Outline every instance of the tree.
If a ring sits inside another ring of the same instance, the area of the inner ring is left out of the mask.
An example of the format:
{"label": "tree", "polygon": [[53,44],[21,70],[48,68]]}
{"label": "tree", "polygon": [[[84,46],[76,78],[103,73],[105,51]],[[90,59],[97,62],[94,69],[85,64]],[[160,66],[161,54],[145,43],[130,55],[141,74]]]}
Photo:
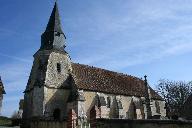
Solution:
{"label": "tree", "polygon": [[21,117],[19,111],[14,111],[11,117],[12,121],[12,126],[19,126],[21,123]]}
{"label": "tree", "polygon": [[165,101],[166,105],[167,115],[169,117],[180,117],[181,115],[183,106],[185,102],[189,96],[192,92],[192,82],[177,81],[173,81],[162,79],[160,79],[158,85],[158,91],[161,96],[162,96]]}
{"label": "tree", "polygon": [[18,112],[16,111],[14,111],[11,117],[13,119],[18,119],[19,117]]}

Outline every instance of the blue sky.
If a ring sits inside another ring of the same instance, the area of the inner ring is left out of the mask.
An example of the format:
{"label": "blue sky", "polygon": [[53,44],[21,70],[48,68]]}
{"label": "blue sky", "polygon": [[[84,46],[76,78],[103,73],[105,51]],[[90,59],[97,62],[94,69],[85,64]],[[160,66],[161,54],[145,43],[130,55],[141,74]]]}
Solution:
{"label": "blue sky", "polygon": [[[192,0],[118,0],[58,0],[63,29],[67,37],[67,50],[74,62],[95,66],[140,77],[147,75],[150,85],[154,88],[160,78],[165,78],[173,80],[183,80],[187,81],[192,80],[192,61],[191,57],[192,53]],[[37,51],[40,46],[40,37],[46,26],[54,4],[54,0],[1,0],[0,17],[0,74],[3,80],[7,94],[4,97],[2,114],[8,116],[12,115],[13,111],[18,109],[18,105],[19,99],[23,97],[23,93],[29,76],[33,60],[33,54]]]}

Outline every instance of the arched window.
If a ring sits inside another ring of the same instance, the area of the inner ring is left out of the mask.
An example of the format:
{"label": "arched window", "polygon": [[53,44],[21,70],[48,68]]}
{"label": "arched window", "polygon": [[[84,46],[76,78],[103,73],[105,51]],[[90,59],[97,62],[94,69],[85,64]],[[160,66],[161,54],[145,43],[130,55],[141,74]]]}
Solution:
{"label": "arched window", "polygon": [[112,118],[119,118],[119,112],[118,103],[116,97],[113,99],[113,102],[111,108],[111,112]]}
{"label": "arched window", "polygon": [[132,101],[134,100],[132,100],[129,107],[128,112],[127,114],[129,115],[127,115],[128,119],[137,119],[137,109],[135,103]]}
{"label": "arched window", "polygon": [[133,103],[133,119],[137,119],[137,116],[136,107],[135,103]]}
{"label": "arched window", "polygon": [[97,107],[101,107],[101,103],[100,100],[99,95],[96,95],[95,98],[95,104]]}
{"label": "arched window", "polygon": [[107,97],[107,107],[110,108],[111,106],[111,101],[110,97]]}
{"label": "arched window", "polygon": [[118,104],[118,109],[123,109],[122,103],[119,99]]}
{"label": "arched window", "polygon": [[60,109],[55,109],[53,113],[53,117],[55,121],[56,120],[59,121],[60,119],[61,113]]}

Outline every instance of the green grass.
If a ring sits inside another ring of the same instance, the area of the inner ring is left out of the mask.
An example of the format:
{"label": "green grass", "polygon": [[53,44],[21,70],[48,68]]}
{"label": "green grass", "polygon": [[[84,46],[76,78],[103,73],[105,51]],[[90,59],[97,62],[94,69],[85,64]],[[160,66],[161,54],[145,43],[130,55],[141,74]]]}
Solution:
{"label": "green grass", "polygon": [[11,126],[11,122],[12,123],[10,118],[5,117],[1,117],[0,115],[0,126]]}

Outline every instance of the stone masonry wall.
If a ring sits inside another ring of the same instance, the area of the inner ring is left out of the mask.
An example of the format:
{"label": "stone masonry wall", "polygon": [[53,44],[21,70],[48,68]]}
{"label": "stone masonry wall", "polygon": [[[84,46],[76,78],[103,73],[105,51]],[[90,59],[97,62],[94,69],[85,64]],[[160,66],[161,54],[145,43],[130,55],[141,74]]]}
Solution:
{"label": "stone masonry wall", "polygon": [[36,122],[31,122],[30,127],[31,128],[67,128],[67,122],[61,122],[47,121],[40,121]]}
{"label": "stone masonry wall", "polygon": [[157,109],[155,103],[155,102],[159,102],[158,103],[160,107],[160,110],[161,116],[165,117],[166,115],[166,109],[164,109],[165,107],[165,101],[155,100],[154,99],[151,103],[151,106],[152,110],[151,108],[152,114],[152,116],[160,114],[158,112],[157,114]]}
{"label": "stone masonry wall", "polygon": [[59,109],[61,113],[61,120],[63,120],[67,115],[67,100],[70,92],[69,90],[61,89],[52,89],[45,87],[44,86],[45,90],[44,105],[45,106],[44,113],[46,118],[49,119],[53,119],[53,116],[54,110]]}
{"label": "stone masonry wall", "polygon": [[[55,52],[52,52],[49,57],[48,62],[46,74],[45,83],[46,86],[44,90],[44,102],[45,110],[44,108],[45,117],[47,117],[51,119],[53,118],[53,114],[54,110],[59,109],[61,113],[61,120],[63,120],[66,116],[67,118],[67,103],[68,97],[70,92],[68,88],[70,87],[69,75],[71,72],[72,71],[70,58],[69,57],[67,53],[63,54]],[[58,63],[60,67],[59,72],[58,70]]]}
{"label": "stone masonry wall", "polygon": [[[24,111],[23,116],[25,119],[28,118],[35,116],[35,117],[39,117],[43,116],[48,117],[51,119],[53,118],[53,112],[56,108],[61,110],[61,117],[63,120],[65,115],[66,116],[67,99],[69,94],[69,90],[64,88],[71,86],[70,85],[68,80],[69,78],[69,74],[72,70],[71,66],[71,62],[69,57],[67,53],[62,52],[64,53],[57,52],[50,50],[46,50],[42,51],[38,51],[34,56],[34,61],[33,65],[26,90],[27,90],[24,97]],[[58,69],[58,64],[60,67],[59,71]]]}
{"label": "stone masonry wall", "polygon": [[[69,78],[69,74],[72,70],[71,63],[69,56],[67,54],[63,54],[54,52],[52,52],[49,57],[48,62],[47,68],[45,81],[45,85],[51,87],[56,88],[60,88],[58,87],[64,86],[68,84],[67,81],[68,76]],[[61,68],[61,70],[59,73],[57,70],[57,64],[60,64]]]}
{"label": "stone masonry wall", "polygon": [[[122,105],[122,109],[119,109],[119,117],[123,119],[131,119],[131,117],[129,117],[130,113],[131,106],[131,102],[134,102],[136,109],[137,119],[145,119],[146,111],[145,104],[143,104],[142,99],[145,97],[141,98],[128,96],[116,95],[111,94],[99,93],[88,91],[84,91],[85,102],[85,106],[84,110],[89,120],[90,116],[89,114],[91,109],[95,104],[95,96],[98,95],[104,97],[107,104],[107,97],[110,97],[111,101],[111,105],[109,106],[112,106],[113,99],[116,97],[117,101],[121,101]],[[166,114],[165,108],[164,110],[165,105],[164,101],[161,101],[153,100],[153,102],[151,102],[152,111],[153,115],[156,115],[156,107],[154,102],[156,101],[160,103],[159,104],[161,116],[165,116]],[[111,110],[112,109],[105,106],[101,106],[101,118],[113,118],[110,114]]]}
{"label": "stone masonry wall", "polygon": [[[98,119],[95,121],[94,121],[95,119],[94,118],[91,122],[91,128],[191,128],[192,126],[192,122],[172,121],[174,120],[132,120],[108,119],[110,120],[104,119]],[[37,122],[31,122],[30,128],[69,128],[71,127],[67,127],[67,122],[63,122],[45,121],[39,121]],[[70,128],[74,128],[76,127],[72,127]]]}
{"label": "stone masonry wall", "polygon": [[32,117],[42,117],[43,115],[43,102],[44,96],[43,94],[44,90],[44,89],[45,88],[36,86],[34,87],[32,93],[33,91],[33,97],[32,104],[31,109],[32,107]]}
{"label": "stone masonry wall", "polygon": [[[49,57],[49,52],[45,51],[38,51],[34,56],[34,60],[33,64],[29,78],[25,92],[24,99],[23,117],[25,119],[31,118],[33,116],[42,116],[43,110],[43,96],[44,98],[43,89],[43,79],[45,78],[45,74],[44,71],[46,70],[46,66],[48,55]],[[43,65],[41,68],[40,70],[40,67],[42,65]]]}
{"label": "stone masonry wall", "polygon": [[32,102],[33,98],[32,100],[33,95],[32,97],[32,92],[27,92],[29,93],[25,93],[24,98],[24,105],[23,114],[23,118],[27,119],[31,117],[32,115]]}

